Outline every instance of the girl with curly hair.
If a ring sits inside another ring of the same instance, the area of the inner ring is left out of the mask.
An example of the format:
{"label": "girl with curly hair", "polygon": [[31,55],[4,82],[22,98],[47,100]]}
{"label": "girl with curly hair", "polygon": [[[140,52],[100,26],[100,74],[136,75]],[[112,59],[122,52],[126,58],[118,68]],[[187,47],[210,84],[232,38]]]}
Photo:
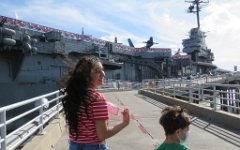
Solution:
{"label": "girl with curly hair", "polygon": [[103,84],[103,80],[105,76],[105,73],[100,59],[94,56],[82,56],[79,60],[73,71],[71,73],[69,78],[67,82],[65,91],[66,95],[62,100],[63,107],[64,109],[66,122],[69,128],[70,150],[108,150],[106,139],[111,137],[120,131],[128,125],[130,120],[129,113],[128,109],[124,109],[122,113],[123,118],[121,123],[112,127],[108,126],[108,117],[107,102],[103,95],[95,90],[97,87]]}

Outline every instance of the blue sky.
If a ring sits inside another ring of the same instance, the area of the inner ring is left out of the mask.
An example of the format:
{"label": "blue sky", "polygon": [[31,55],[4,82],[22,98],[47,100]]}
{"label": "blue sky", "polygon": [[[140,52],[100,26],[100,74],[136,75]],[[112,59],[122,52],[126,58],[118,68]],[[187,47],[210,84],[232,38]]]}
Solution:
{"label": "blue sky", "polygon": [[[123,0],[119,1],[113,0],[31,0],[1,0],[0,7],[0,15],[6,16],[47,26],[54,28],[76,33],[81,33],[83,26],[85,34],[91,35],[94,37],[110,41],[114,41],[114,37],[118,37],[118,41],[126,45],[127,45],[127,38],[131,38],[136,47],[140,47],[144,45],[143,41],[145,41],[151,36],[153,36],[155,42],[159,42],[153,47],[172,48],[172,53],[176,52],[178,48],[182,48],[182,39],[188,38],[189,29],[196,26],[196,19],[195,15],[186,13],[189,4],[184,2],[186,0]],[[234,65],[238,66],[238,70],[240,70],[240,11],[240,0],[210,0],[210,4],[203,8],[200,14],[201,24],[202,30],[207,32],[207,36],[206,40],[207,46],[211,49],[215,56],[215,60],[213,63],[224,69],[233,70]]]}

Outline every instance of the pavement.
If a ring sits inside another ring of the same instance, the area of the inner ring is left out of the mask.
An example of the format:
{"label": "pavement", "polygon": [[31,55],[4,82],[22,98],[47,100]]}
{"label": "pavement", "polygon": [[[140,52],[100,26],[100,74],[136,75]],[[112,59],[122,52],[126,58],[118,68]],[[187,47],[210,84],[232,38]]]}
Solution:
{"label": "pavement", "polygon": [[[129,108],[130,112],[131,118],[130,124],[124,129],[121,132],[110,138],[106,140],[110,150],[152,150],[160,143],[165,140],[165,136],[164,131],[160,124],[159,125],[159,120],[162,109],[168,106],[147,97],[138,94],[137,91],[122,91],[120,92],[114,92],[104,93],[107,100],[117,105],[121,108]],[[210,150],[240,150],[240,131],[235,131],[223,128],[200,119],[194,116],[191,116],[192,123],[190,126],[190,133],[189,138],[186,144],[191,150],[201,150],[205,149]],[[66,132],[63,132],[62,137],[58,140],[56,145],[54,145],[48,149],[63,150],[68,150],[68,137]],[[121,121],[121,115],[114,116],[110,114],[109,125],[115,125]]]}

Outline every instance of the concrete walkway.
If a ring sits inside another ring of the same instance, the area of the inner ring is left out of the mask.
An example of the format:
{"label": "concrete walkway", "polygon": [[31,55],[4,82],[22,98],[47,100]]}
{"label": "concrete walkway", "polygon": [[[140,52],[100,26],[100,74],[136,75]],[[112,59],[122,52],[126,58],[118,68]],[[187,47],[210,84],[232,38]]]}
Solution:
{"label": "concrete walkway", "polygon": [[[130,109],[131,117],[131,121],[128,127],[113,137],[107,140],[110,150],[153,150],[158,144],[162,142],[165,138],[163,129],[158,123],[161,111],[166,105],[141,95],[137,94],[137,91],[127,91],[123,92],[118,92],[104,93],[105,96],[109,101],[118,105],[122,108],[126,107]],[[240,132],[235,131],[231,131],[209,123],[192,116],[192,124],[190,127],[190,135],[186,145],[188,145],[191,150],[240,150]],[[68,140],[67,133],[63,131],[63,134],[56,144],[48,148],[45,147],[44,150],[50,149],[61,150],[68,150]],[[116,116],[110,115],[109,125],[113,125],[119,122],[122,116]]]}

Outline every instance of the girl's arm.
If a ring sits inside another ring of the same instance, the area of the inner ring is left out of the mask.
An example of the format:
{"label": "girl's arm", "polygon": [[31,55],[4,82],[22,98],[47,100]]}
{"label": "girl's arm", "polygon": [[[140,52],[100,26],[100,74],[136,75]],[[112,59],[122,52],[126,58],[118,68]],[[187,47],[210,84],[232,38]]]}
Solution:
{"label": "girl's arm", "polygon": [[101,120],[95,121],[97,131],[97,135],[102,142],[104,140],[111,137],[116,134],[128,125],[130,120],[129,113],[128,109],[124,109],[124,111],[120,113],[122,113],[122,122],[120,124],[110,127],[107,125],[107,121],[105,120]]}

